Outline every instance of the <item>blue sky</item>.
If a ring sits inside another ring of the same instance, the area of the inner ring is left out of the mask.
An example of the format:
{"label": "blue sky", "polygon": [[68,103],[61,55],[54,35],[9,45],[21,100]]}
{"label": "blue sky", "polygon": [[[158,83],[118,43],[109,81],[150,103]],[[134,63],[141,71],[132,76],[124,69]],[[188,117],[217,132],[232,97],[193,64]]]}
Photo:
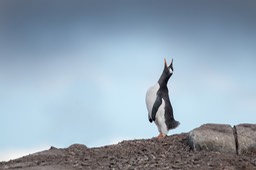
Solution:
{"label": "blue sky", "polygon": [[205,123],[222,123],[234,125],[241,123],[256,123],[256,81],[255,77],[256,69],[256,2],[252,0],[238,1],[196,1],[114,1],[64,1],[60,2],[32,1],[0,1],[0,113],[2,122],[0,126],[0,132],[2,136],[0,142],[0,160],[6,160],[53,146],[58,147],[66,147],[74,143],[81,143],[91,147],[106,145],[123,140],[149,138],[159,135],[156,126],[148,122],[145,101],[145,93],[148,88],[156,83],[162,71],[164,58],[169,62],[174,58],[174,73],[168,84],[170,95],[175,117],[181,124],[178,128],[169,132],[169,134],[187,132]]}

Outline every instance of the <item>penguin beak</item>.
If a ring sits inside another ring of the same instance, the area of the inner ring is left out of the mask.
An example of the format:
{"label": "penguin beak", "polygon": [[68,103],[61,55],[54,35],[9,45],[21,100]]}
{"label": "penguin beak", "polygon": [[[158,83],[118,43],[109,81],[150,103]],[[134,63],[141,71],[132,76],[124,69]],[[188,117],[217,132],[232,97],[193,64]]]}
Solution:
{"label": "penguin beak", "polygon": [[172,67],[173,63],[173,58],[168,68],[173,68],[173,65]]}
{"label": "penguin beak", "polygon": [[170,69],[173,73],[173,58],[172,60],[169,66],[168,65],[169,71]]}
{"label": "penguin beak", "polygon": [[164,59],[164,63],[166,67],[168,67],[167,64],[165,57]]}

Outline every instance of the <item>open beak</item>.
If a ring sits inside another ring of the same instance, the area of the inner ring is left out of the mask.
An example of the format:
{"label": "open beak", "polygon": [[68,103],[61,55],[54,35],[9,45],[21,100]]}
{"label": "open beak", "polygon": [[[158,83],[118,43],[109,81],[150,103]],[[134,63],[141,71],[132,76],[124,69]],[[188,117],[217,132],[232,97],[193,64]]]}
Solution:
{"label": "open beak", "polygon": [[168,67],[165,57],[164,59],[164,63],[166,67],[171,68],[172,68],[173,60],[172,58],[172,60],[169,66]]}

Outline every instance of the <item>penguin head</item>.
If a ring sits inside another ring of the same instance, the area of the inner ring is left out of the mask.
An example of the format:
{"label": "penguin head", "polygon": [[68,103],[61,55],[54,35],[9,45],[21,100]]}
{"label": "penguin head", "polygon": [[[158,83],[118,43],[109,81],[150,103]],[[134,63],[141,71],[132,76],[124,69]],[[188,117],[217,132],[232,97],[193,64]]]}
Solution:
{"label": "penguin head", "polygon": [[173,69],[173,58],[169,66],[168,65],[165,58],[164,59],[164,71],[166,72],[167,76],[171,76],[172,75],[174,70]]}
{"label": "penguin head", "polygon": [[162,85],[166,85],[169,79],[172,75],[174,70],[173,69],[173,58],[170,64],[168,65],[166,61],[166,59],[164,59],[164,69],[160,78],[158,81],[158,84],[159,82],[160,86]]}

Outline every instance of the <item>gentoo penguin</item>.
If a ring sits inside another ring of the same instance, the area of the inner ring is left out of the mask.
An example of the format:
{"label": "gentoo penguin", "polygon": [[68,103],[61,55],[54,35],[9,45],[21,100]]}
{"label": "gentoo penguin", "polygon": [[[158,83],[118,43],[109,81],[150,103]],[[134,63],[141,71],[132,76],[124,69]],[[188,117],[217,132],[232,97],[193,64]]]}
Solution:
{"label": "gentoo penguin", "polygon": [[160,133],[157,137],[157,138],[161,138],[165,137],[170,129],[173,129],[177,127],[180,123],[174,119],[173,113],[173,109],[170,101],[168,92],[167,83],[170,77],[172,76],[173,72],[173,58],[171,62],[171,63],[168,67],[165,58],[164,60],[164,69],[157,83],[153,86],[149,88],[146,94],[146,102],[148,113],[148,118],[151,124],[153,120],[157,126]]}

